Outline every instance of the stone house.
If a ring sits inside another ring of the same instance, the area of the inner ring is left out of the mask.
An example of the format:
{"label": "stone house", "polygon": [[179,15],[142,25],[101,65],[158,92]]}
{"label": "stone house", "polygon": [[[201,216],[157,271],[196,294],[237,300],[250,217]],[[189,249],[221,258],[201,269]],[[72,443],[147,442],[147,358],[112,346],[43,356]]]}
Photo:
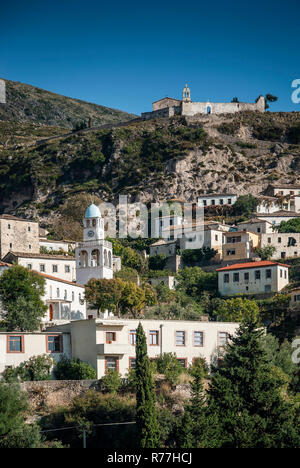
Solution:
{"label": "stone house", "polygon": [[277,226],[283,221],[289,221],[290,219],[294,219],[300,217],[300,213],[284,210],[280,210],[272,213],[259,213],[258,217],[259,219],[267,221],[272,224],[273,227]]}
{"label": "stone house", "polygon": [[36,254],[40,252],[39,241],[39,227],[38,222],[17,217],[6,214],[2,214],[0,217],[0,258],[2,259],[8,252],[13,250],[28,253]]}
{"label": "stone house", "polygon": [[229,232],[223,233],[222,258],[223,261],[227,261],[247,259],[251,258],[255,256],[255,248],[260,245],[260,234],[255,233],[248,231],[231,231]]}
{"label": "stone house", "polygon": [[274,246],[276,250],[271,258],[274,259],[279,259],[292,258],[300,256],[300,233],[282,233],[272,232],[274,233],[262,234],[261,237],[261,247]]}
{"label": "stone house", "polygon": [[271,222],[266,220],[262,220],[258,218],[253,217],[245,221],[237,223],[237,226],[238,230],[249,231],[259,234],[268,233],[272,233],[273,231]]}

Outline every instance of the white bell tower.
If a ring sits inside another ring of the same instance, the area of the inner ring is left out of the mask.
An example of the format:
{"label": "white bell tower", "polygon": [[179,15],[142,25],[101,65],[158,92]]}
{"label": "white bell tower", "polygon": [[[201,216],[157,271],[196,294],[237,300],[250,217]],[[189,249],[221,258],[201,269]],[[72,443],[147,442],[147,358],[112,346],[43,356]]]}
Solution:
{"label": "white bell tower", "polygon": [[83,242],[77,243],[75,251],[76,263],[76,282],[85,285],[91,278],[100,279],[104,278],[109,279],[113,278],[113,260],[112,243],[105,240],[104,237],[104,221],[102,218],[101,213],[98,207],[92,203],[86,210],[83,222],[84,226],[83,238]]}

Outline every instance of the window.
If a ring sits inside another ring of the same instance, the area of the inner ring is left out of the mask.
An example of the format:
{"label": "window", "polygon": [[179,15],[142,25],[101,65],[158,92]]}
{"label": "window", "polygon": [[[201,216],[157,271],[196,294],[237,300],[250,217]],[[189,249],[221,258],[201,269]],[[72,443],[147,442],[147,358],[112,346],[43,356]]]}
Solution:
{"label": "window", "polygon": [[186,342],[185,331],[176,331],[176,346],[185,346]]}
{"label": "window", "polygon": [[74,301],[75,297],[74,291],[72,291],[72,301]]}
{"label": "window", "polygon": [[57,298],[61,297],[60,296],[60,292],[59,288],[57,288],[56,293]]}
{"label": "window", "polygon": [[32,269],[32,264],[27,264],[27,266],[25,266],[29,269]]}
{"label": "window", "polygon": [[57,273],[58,271],[58,266],[56,265],[52,265],[52,271],[53,273]]}
{"label": "window", "polygon": [[207,201],[205,200],[203,200],[203,206],[207,206]]}
{"label": "window", "polygon": [[106,332],[106,343],[109,344],[113,342],[114,341],[116,341],[116,332]]}
{"label": "window", "polygon": [[284,270],[280,269],[280,278],[284,277],[283,276],[283,271]]}
{"label": "window", "polygon": [[267,269],[266,272],[266,278],[271,278],[272,276],[272,270],[271,269]]}
{"label": "window", "polygon": [[135,369],[136,363],[136,359],[134,358],[129,358],[129,369]]}
{"label": "window", "polygon": [[298,294],[299,295],[295,295],[294,298],[294,302],[299,302],[300,300],[300,295]]}
{"label": "window", "polygon": [[284,259],[285,259],[286,255],[286,252],[282,251],[284,252],[281,252],[281,258]]}
{"label": "window", "polygon": [[61,353],[62,351],[62,339],[61,335],[50,335],[46,337],[47,348],[46,346],[46,348],[48,353]]}
{"label": "window", "polygon": [[220,205],[223,205],[224,202],[223,199],[220,199]]}
{"label": "window", "polygon": [[7,352],[10,353],[23,353],[24,351],[24,336],[20,335],[19,336],[15,335],[11,335],[7,337]]}
{"label": "window", "polygon": [[40,264],[40,272],[45,272],[45,264]]}
{"label": "window", "polygon": [[271,241],[271,239],[272,238],[268,237],[267,241],[270,245]]}
{"label": "window", "polygon": [[239,282],[239,273],[234,273],[233,276],[233,282]]}
{"label": "window", "polygon": [[215,200],[212,200],[211,203],[211,205],[215,205]]}
{"label": "window", "polygon": [[224,283],[229,283],[229,274],[224,274]]}
{"label": "window", "polygon": [[153,346],[158,345],[159,345],[159,331],[157,330],[150,330],[149,333],[149,345]]}
{"label": "window", "polygon": [[8,225],[8,229],[10,230],[11,229],[11,225],[9,223]]}
{"label": "window", "polygon": [[14,247],[13,246],[13,245],[14,244],[10,243],[10,248]]}
{"label": "window", "polygon": [[228,204],[231,205],[232,201],[231,199],[232,198],[228,199]]}
{"label": "window", "polygon": [[259,226],[257,229],[257,233],[260,233],[261,232],[261,228]]}
{"label": "window", "polygon": [[65,265],[65,273],[70,273],[70,266],[69,265]]}
{"label": "window", "polygon": [[271,285],[265,285],[265,292],[267,293],[271,292]]}
{"label": "window", "polygon": [[287,279],[287,270],[285,270],[284,273],[284,278]]}
{"label": "window", "polygon": [[31,246],[32,247],[30,243],[29,245],[29,250],[31,250]]}
{"label": "window", "polygon": [[278,237],[278,243],[281,243],[281,237]]}
{"label": "window", "polygon": [[105,357],[105,372],[107,373],[109,370],[114,371],[119,371],[119,361],[117,357]]}
{"label": "window", "polygon": [[215,235],[215,241],[218,241],[218,235]]}
{"label": "window", "polygon": [[260,280],[261,278],[260,270],[256,270],[255,273],[255,280]]}
{"label": "window", "polygon": [[178,358],[177,360],[182,367],[185,368],[187,367],[187,359],[185,358]]}
{"label": "window", "polygon": [[204,340],[204,333],[201,331],[194,331],[194,346],[203,346]]}
{"label": "window", "polygon": [[235,255],[236,252],[235,249],[227,249],[226,252],[227,257],[228,256],[233,255]]}
{"label": "window", "polygon": [[29,225],[28,227],[28,232],[32,231],[31,230],[31,227]]}
{"label": "window", "polygon": [[228,343],[229,339],[229,334],[226,332],[219,332],[218,335],[218,342],[219,346],[224,346]]}
{"label": "window", "polygon": [[64,290],[64,300],[67,300],[67,290]]}
{"label": "window", "polygon": [[244,274],[244,280],[248,281],[249,279],[249,272],[245,273]]}
{"label": "window", "polygon": [[130,330],[129,333],[129,341],[131,345],[136,345],[136,330]]}

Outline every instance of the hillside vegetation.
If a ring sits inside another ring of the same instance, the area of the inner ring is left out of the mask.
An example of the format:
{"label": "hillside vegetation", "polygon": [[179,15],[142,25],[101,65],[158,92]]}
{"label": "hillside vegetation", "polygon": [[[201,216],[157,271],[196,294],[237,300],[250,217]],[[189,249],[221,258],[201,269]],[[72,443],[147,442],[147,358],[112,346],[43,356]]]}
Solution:
{"label": "hillside vegetation", "polygon": [[84,121],[87,123],[91,117],[93,126],[97,126],[110,123],[117,123],[130,120],[135,117],[131,114],[99,105],[67,97],[57,94],[29,85],[4,79],[6,83],[6,104],[0,104],[0,120],[6,121],[29,122],[39,123],[47,125],[71,128]]}
{"label": "hillside vegetation", "polygon": [[[233,192],[239,195],[250,193],[256,196],[271,183],[300,183],[300,113],[257,113],[246,112],[238,114],[199,116],[191,118],[176,117],[169,119],[128,122],[125,126],[74,132],[65,137],[60,127],[49,127],[36,123],[0,122],[0,211],[38,218],[46,224],[51,223],[55,216],[61,216],[61,209],[69,198],[77,205],[83,194],[88,200],[90,195],[106,201],[116,201],[119,194],[128,194],[131,202],[138,200],[147,203],[178,198],[194,203],[200,194],[208,192]],[[60,138],[39,143],[40,139],[56,135]],[[13,130],[14,138],[5,139],[8,127]]]}

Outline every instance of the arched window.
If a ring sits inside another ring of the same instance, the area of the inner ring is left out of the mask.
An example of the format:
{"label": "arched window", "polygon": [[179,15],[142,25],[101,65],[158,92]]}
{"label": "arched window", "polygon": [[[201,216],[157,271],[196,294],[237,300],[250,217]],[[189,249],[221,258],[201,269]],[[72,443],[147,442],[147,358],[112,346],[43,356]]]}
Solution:
{"label": "arched window", "polygon": [[91,266],[99,266],[100,264],[100,254],[98,249],[94,249],[91,254]]}
{"label": "arched window", "polygon": [[88,266],[88,255],[87,251],[83,250],[81,252],[80,250],[79,261],[79,266],[83,268]]}
{"label": "arched window", "polygon": [[92,222],[93,227],[97,226],[96,225],[96,219],[93,219]]}
{"label": "arched window", "polygon": [[105,248],[104,253],[104,266],[108,266],[108,258],[107,251]]}
{"label": "arched window", "polygon": [[211,106],[207,106],[206,111],[207,114],[211,114]]}
{"label": "arched window", "polygon": [[108,264],[111,269],[112,266],[112,256],[111,251],[109,251],[108,256]]}

